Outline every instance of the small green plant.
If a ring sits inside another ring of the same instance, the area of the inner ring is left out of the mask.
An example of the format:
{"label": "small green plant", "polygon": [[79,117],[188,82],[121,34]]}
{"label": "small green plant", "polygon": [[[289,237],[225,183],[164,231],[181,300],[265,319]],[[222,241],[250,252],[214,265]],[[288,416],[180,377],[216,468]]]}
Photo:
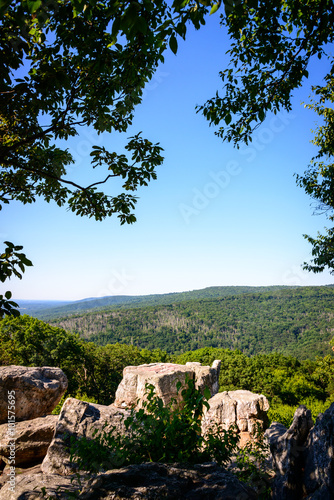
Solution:
{"label": "small green plant", "polygon": [[269,444],[265,442],[262,429],[258,426],[252,440],[247,443],[243,448],[239,448],[230,467],[231,471],[235,473],[240,480],[257,491],[257,498],[260,500],[266,500],[271,498],[271,487],[270,483],[274,473],[268,464]]}
{"label": "small green plant", "polygon": [[75,461],[80,469],[96,472],[125,465],[141,463],[149,461],[168,463],[186,463],[193,464],[214,461],[221,465],[227,462],[236,448],[239,438],[235,429],[225,430],[218,426],[209,432],[205,437],[201,435],[201,419],[205,408],[209,407],[207,400],[210,396],[209,390],[202,393],[196,388],[193,380],[188,380],[184,389],[181,383],[177,383],[177,391],[183,396],[180,404],[174,399],[165,406],[162,399],[156,395],[154,386],[146,384],[146,396],[140,409],[132,409],[130,415],[124,422],[127,431],[125,435],[113,434],[113,432],[96,432],[93,439],[83,438],[79,440],[72,438],[70,448],[71,460]]}

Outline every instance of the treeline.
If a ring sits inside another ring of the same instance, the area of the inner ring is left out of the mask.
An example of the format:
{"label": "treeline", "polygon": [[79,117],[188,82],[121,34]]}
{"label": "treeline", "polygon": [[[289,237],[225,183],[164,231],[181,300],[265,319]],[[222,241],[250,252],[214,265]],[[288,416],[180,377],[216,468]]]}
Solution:
{"label": "treeline", "polygon": [[271,407],[268,417],[289,425],[296,407],[300,404],[306,404],[312,411],[314,416],[328,407],[334,400],[334,357],[330,355],[312,360],[300,361],[294,357],[276,353],[260,354],[250,357],[238,350],[209,347],[177,355],[173,355],[159,349],[150,350],[117,343],[99,346],[61,328],[57,328],[29,316],[22,316],[18,318],[6,318],[0,321],[0,365],[15,364],[29,366],[56,366],[62,368],[69,380],[68,395],[103,404],[109,404],[113,401],[116,389],[122,378],[122,373],[125,366],[156,362],[173,362],[183,364],[189,361],[198,361],[206,365],[211,365],[214,359],[221,359],[222,363],[220,378],[220,391],[227,390],[245,389],[264,394],[269,400]]}
{"label": "treeline", "polygon": [[163,306],[155,306],[136,308],[111,308],[96,312],[67,317],[51,322],[56,326],[60,326],[100,345],[124,343],[151,350],[157,348],[172,354],[207,347],[238,349],[248,355],[272,352],[279,352],[286,355],[293,355],[300,359],[313,358],[317,355],[324,356],[330,353],[328,342],[334,333],[334,287],[302,287],[293,289],[274,289],[269,292],[255,293],[244,293],[221,298],[186,301]]}

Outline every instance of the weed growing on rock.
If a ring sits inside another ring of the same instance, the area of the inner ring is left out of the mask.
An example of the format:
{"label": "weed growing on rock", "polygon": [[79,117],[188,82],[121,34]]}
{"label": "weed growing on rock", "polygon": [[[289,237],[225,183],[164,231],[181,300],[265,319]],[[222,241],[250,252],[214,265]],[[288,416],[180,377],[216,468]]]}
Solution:
{"label": "weed growing on rock", "polygon": [[132,408],[130,416],[124,421],[127,431],[126,435],[116,435],[111,432],[96,432],[93,439],[83,438],[79,439],[72,437],[70,449],[71,459],[77,463],[80,469],[95,472],[111,469],[127,465],[148,462],[179,463],[198,464],[210,461],[214,461],[221,465],[226,464],[236,449],[239,438],[235,428],[225,430],[218,426],[210,431],[205,437],[201,435],[201,419],[205,408],[209,407],[207,400],[210,396],[210,391],[204,391],[204,395],[196,388],[193,380],[188,380],[184,388],[180,382],[177,385],[177,391],[182,397],[181,403],[173,399],[165,406],[161,398],[157,396],[153,385],[146,384],[146,396],[140,409]]}

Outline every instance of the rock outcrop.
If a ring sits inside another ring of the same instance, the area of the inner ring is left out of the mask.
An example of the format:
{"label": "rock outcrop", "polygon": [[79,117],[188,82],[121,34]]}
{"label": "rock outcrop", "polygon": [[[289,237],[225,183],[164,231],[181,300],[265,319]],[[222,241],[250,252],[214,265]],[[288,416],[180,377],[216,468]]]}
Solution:
{"label": "rock outcrop", "polygon": [[263,431],[267,420],[266,413],[269,408],[269,404],[265,396],[256,394],[246,390],[231,391],[219,393],[214,396],[208,401],[210,408],[205,411],[202,421],[202,433],[206,434],[208,430],[217,424],[228,430],[231,425],[236,426],[241,436],[242,445],[251,439],[256,435],[258,428]]}
{"label": "rock outcrop", "polygon": [[305,406],[301,406],[296,410],[292,424],[288,430],[280,423],[273,423],[265,434],[270,446],[273,462],[276,469],[276,475],[273,484],[273,500],[299,500],[303,499],[310,500],[332,500],[334,496],[334,402],[329,409],[319,415],[314,426],[310,412]]}
{"label": "rock outcrop", "polygon": [[[58,415],[49,415],[44,417],[40,417],[32,420],[19,422],[15,424],[15,466],[37,463],[42,461],[52,440],[58,419]],[[0,460],[7,464],[10,452],[10,444],[13,440],[12,436],[8,434],[8,425],[3,423],[0,427]]]}
{"label": "rock outcrop", "polygon": [[196,362],[190,362],[185,365],[180,365],[169,363],[154,363],[137,366],[129,366],[124,368],[123,373],[123,378],[116,392],[114,405],[123,408],[135,406],[145,399],[146,384],[150,384],[154,386],[157,395],[163,400],[164,404],[168,404],[172,399],[181,400],[181,395],[177,393],[177,389],[176,385],[179,380],[183,386],[187,378],[195,380],[195,386],[201,390],[205,387],[209,388],[212,396],[218,391],[219,379],[220,361],[214,361],[212,367],[204,366]]}
{"label": "rock outcrop", "polygon": [[[126,431],[124,421],[130,413],[128,410],[117,408],[113,405],[107,406],[89,403],[73,398],[68,398],[63,405],[56,427],[54,436],[42,464],[42,471],[49,474],[70,474],[77,469],[70,459],[68,448],[72,437],[79,439],[83,437],[92,438],[95,431],[101,431],[124,434]],[[114,466],[120,466],[116,462]]]}
{"label": "rock outcrop", "polygon": [[305,444],[304,455],[305,459],[304,464],[305,469],[304,474],[304,490],[308,496],[307,499],[314,499],[318,498],[322,500],[327,500],[334,499],[334,402],[330,408],[323,413],[319,415],[314,426],[309,433]]}
{"label": "rock outcrop", "polygon": [[60,368],[44,367],[38,368],[11,365],[0,367],[0,424],[8,423],[8,393],[13,394],[13,398],[15,409],[15,421],[21,421],[28,420],[44,416],[50,414],[57,405],[67,388],[68,384],[67,377]]}
{"label": "rock outcrop", "polygon": [[276,476],[273,485],[273,499],[282,500],[295,500],[302,497],[303,483],[302,471],[303,467],[304,445],[310,430],[313,426],[311,412],[305,406],[301,406],[296,410],[292,424],[288,430],[281,424],[273,423],[265,434],[270,446],[270,450],[273,458],[273,463],[276,469]]}
{"label": "rock outcrop", "polygon": [[157,463],[145,463],[90,476],[81,476],[81,485],[79,489],[76,476],[64,476],[45,474],[24,475],[17,478],[16,486],[14,495],[10,490],[8,482],[0,491],[0,500],[35,500],[42,498],[41,491],[45,487],[45,497],[65,499],[69,493],[74,493],[78,499],[87,500],[136,500],[140,499],[159,500],[166,498],[173,500],[237,500],[257,500],[257,495],[253,490],[242,483],[232,474],[214,464],[197,465],[190,468],[178,465],[168,465]]}
{"label": "rock outcrop", "polygon": [[[9,389],[15,393],[16,419],[15,467],[25,467],[38,463],[46,455],[41,465],[15,476],[15,491],[11,491],[11,469],[7,465],[0,481],[0,500],[24,500],[42,498],[44,490],[46,497],[66,498],[71,492],[83,499],[159,499],[165,497],[178,499],[256,499],[256,493],[242,483],[230,472],[214,464],[193,466],[169,465],[151,463],[131,466],[119,469],[122,465],[117,457],[109,456],[103,470],[114,469],[95,475],[81,475],[82,486],[76,485],[77,466],[70,461],[69,442],[83,437],[89,439],[94,438],[96,432],[123,434],[127,432],[124,422],[130,414],[129,407],[137,404],[137,400],[145,397],[145,384],[153,384],[157,393],[166,405],[172,398],[178,398],[176,385],[179,380],[185,386],[187,377],[195,381],[195,386],[202,391],[208,386],[213,397],[208,401],[211,406],[203,421],[209,426],[210,414],[227,428],[232,424],[236,424],[242,432],[252,434],[256,424],[265,414],[267,403],[263,396],[253,395],[247,391],[232,391],[217,398],[220,362],[216,360],[211,367],[195,363],[180,365],[158,363],[125,368],[123,380],[118,389],[115,404],[108,406],[93,404],[72,398],[66,399],[59,416],[46,416],[56,406],[67,386],[67,379],[60,369],[47,368],[3,367],[0,372],[4,397]],[[6,463],[8,450],[7,424],[0,427],[1,442],[0,455]],[[7,421],[7,404],[5,417]],[[221,402],[215,406],[216,400]]]}

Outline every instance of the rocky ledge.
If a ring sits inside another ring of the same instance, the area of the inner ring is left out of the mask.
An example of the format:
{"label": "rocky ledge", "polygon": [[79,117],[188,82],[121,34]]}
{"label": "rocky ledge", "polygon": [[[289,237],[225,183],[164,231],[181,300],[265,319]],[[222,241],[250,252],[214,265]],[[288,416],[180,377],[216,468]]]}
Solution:
{"label": "rocky ledge", "polygon": [[[226,428],[233,424],[238,430],[244,443],[254,438],[256,427],[266,428],[266,412],[269,407],[266,397],[242,390],[216,393],[218,381],[220,362],[216,360],[212,367],[202,367],[198,362],[185,365],[155,364],[124,368],[124,376],[117,393],[116,403],[108,406],[93,404],[72,398],[66,399],[59,416],[49,415],[67,388],[67,378],[59,368],[29,368],[12,366],[0,368],[0,385],[3,407],[8,391],[14,391],[18,410],[15,439],[15,488],[11,479],[11,437],[7,423],[0,424],[0,466],[4,473],[0,477],[0,500],[31,500],[44,497],[65,499],[74,494],[81,499],[158,499],[163,498],[178,499],[257,499],[257,494],[238,480],[232,473],[214,464],[193,466],[157,464],[153,463],[136,465],[112,470],[95,475],[80,475],[80,484],[67,450],[67,444],[70,436],[91,438],[96,429],[109,428],[118,433],[125,433],[124,420],[129,413],[129,406],[138,405],[146,383],[152,383],[163,400],[167,403],[175,395],[177,381],[185,382],[187,376],[195,380],[196,387],[202,389],[208,385],[212,396],[202,421],[202,433],[206,433],[209,428],[217,423]],[[276,472],[273,482],[273,500],[334,500],[334,403],[325,413],[319,415],[314,426],[309,410],[302,406],[297,409],[290,429],[276,422],[267,429],[265,436],[270,446],[270,459]],[[7,415],[2,410],[2,423]]]}
{"label": "rocky ledge", "polygon": [[237,500],[256,500],[257,496],[253,490],[242,483],[232,474],[212,463],[194,466],[190,468],[176,464],[168,465],[157,463],[146,463],[113,470],[96,475],[80,476],[80,485],[76,475],[65,476],[39,473],[22,475],[17,480],[14,495],[10,490],[8,482],[0,491],[0,500],[35,500],[43,497],[41,492],[44,488],[46,498],[67,499],[71,493],[77,495],[73,498],[85,500],[137,500],[141,499],[158,500],[165,498],[172,500]]}

